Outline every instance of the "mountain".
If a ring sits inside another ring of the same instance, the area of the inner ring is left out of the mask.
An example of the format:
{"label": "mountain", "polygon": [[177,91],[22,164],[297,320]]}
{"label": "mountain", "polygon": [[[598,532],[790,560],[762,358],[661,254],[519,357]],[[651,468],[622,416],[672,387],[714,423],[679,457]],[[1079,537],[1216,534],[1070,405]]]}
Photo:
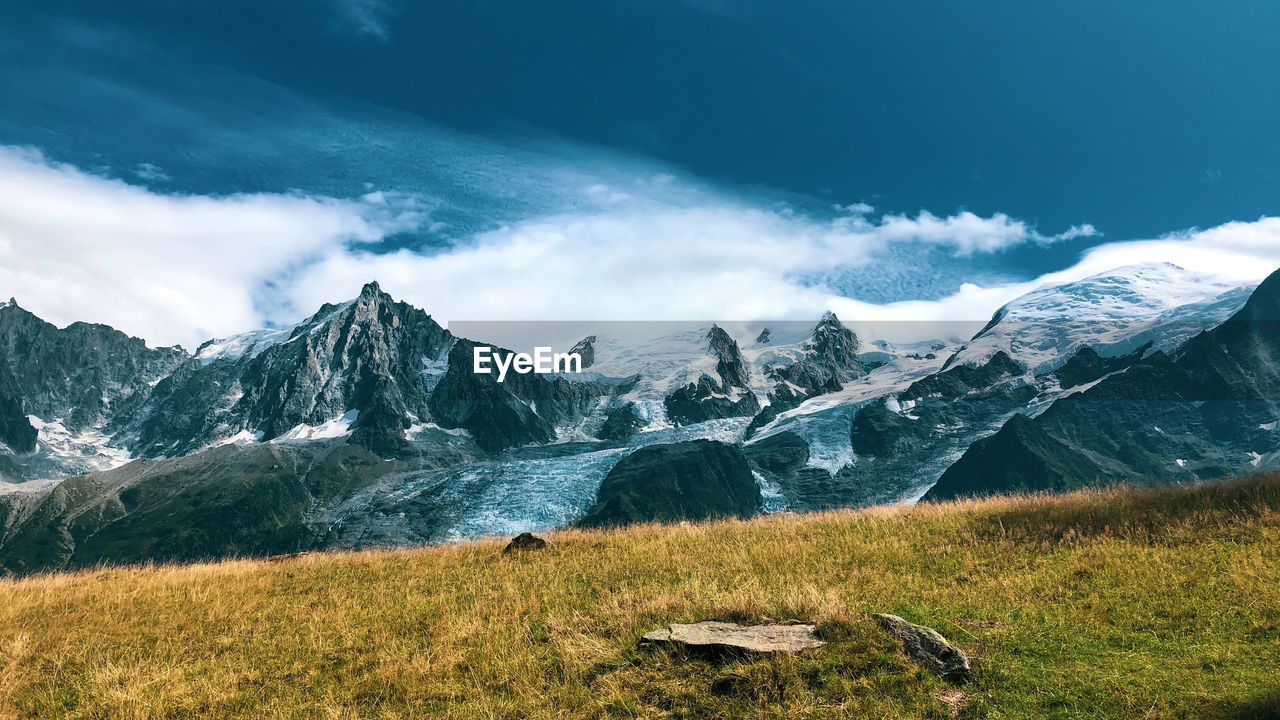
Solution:
{"label": "mountain", "polygon": [[302,438],[325,434],[357,434],[367,446],[394,451],[415,418],[427,417],[432,376],[454,339],[424,312],[392,299],[371,282],[354,301],[325,307],[286,334],[278,333],[264,341],[236,344],[237,349],[211,353],[209,345],[157,385],[148,399],[132,412],[113,423],[116,437],[135,455],[145,457],[177,456],[236,438],[269,441],[284,437]]}
{"label": "mountain", "polygon": [[1276,464],[1280,447],[1280,298],[1280,275],[1278,271],[1256,288],[1242,308],[1218,326],[1194,336],[1170,354],[1160,350],[1132,364],[1126,371],[1108,375],[1060,398],[1034,420],[1017,416],[987,443],[975,443],[924,498],[928,500],[996,492],[1067,488],[1123,482],[1144,483],[1185,482],[1251,472]]}
{"label": "mountain", "polygon": [[997,432],[1015,413],[1036,416],[1059,399],[1108,374],[1121,372],[1151,353],[1175,349],[1193,335],[1219,324],[1248,301],[1250,288],[1240,288],[1161,262],[1120,268],[1064,285],[1041,288],[1000,308],[983,330],[949,354],[899,357],[847,385],[842,391],[810,400],[759,429],[758,438],[788,431],[805,440],[811,453],[806,467],[828,471],[832,480],[795,487],[788,507],[800,509],[907,502],[920,498],[974,443]]}
{"label": "mountain", "polygon": [[731,417],[751,416],[760,410],[759,400],[749,387],[749,370],[737,342],[718,326],[713,325],[706,335],[708,356],[715,360],[715,377],[703,373],[697,381],[678,388],[664,399],[666,417],[676,425],[685,425]]}
{"label": "mountain", "polygon": [[863,338],[830,313],[813,323],[601,323],[565,342],[584,358],[582,373],[494,375],[474,372],[473,351],[483,344],[504,359],[512,350],[449,332],[424,311],[389,297],[373,282],[348,302],[326,305],[298,324],[208,341],[191,355],[177,348],[151,348],[108,327],[77,324],[60,330],[10,302],[0,309],[0,565],[10,572],[126,561],[409,545],[567,526],[882,504],[1017,489],[1057,489],[1097,483],[1193,480],[1273,465],[1280,457],[1273,344],[1274,278],[1251,293],[1169,265],[1140,265],[1033,292],[1005,306],[971,338],[921,338],[917,328],[869,325]]}
{"label": "mountain", "polygon": [[61,329],[38,318],[12,300],[0,305],[0,444],[0,476],[11,481],[57,477],[103,469],[118,463],[121,453],[109,440],[109,424],[114,417],[131,412],[161,380],[191,358],[179,348],[149,348],[143,340],[131,337],[104,325],[76,323]]}

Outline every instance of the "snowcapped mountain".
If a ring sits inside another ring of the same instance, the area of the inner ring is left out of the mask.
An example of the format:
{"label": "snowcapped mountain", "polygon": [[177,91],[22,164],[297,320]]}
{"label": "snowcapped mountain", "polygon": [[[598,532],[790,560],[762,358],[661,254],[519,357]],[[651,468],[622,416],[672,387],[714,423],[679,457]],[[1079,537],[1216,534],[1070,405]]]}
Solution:
{"label": "snowcapped mountain", "polygon": [[1077,392],[1159,350],[1175,348],[1203,330],[1221,323],[1247,301],[1253,288],[1231,286],[1167,263],[1128,266],[1064,285],[1039,289],[1002,307],[975,337],[946,357],[943,352],[894,360],[834,394],[820,396],[784,413],[760,430],[757,442],[804,444],[810,452],[804,465],[785,470],[777,482],[794,484],[789,493],[796,508],[914,501],[924,494],[973,442],[996,432],[1015,412],[1036,416],[1061,397]]}
{"label": "snowcapped mountain", "polygon": [[[211,557],[232,553],[430,542],[566,525],[589,513],[598,488],[619,461],[641,447],[715,440],[728,448],[666,452],[671,458],[715,457],[750,472],[766,511],[909,502],[921,497],[962,456],[1018,416],[1033,422],[1043,413],[1081,423],[1084,419],[1057,409],[1186,348],[1245,306],[1253,289],[1232,287],[1170,265],[1132,266],[1029,294],[1010,303],[968,342],[924,339],[896,345],[875,332],[861,338],[831,313],[814,323],[603,323],[578,337],[582,374],[509,374],[504,383],[471,367],[478,339],[458,338],[423,311],[393,299],[372,282],[353,300],[324,307],[294,327],[254,331],[205,343],[192,356],[177,348],[152,349],[107,327],[78,324],[59,330],[10,302],[0,307],[0,480],[0,566],[16,571],[118,560]],[[1262,430],[1251,434],[1246,458],[1280,457],[1280,439]],[[1261,360],[1230,376],[1236,389],[1269,366]],[[1205,477],[1212,467],[1181,456],[1146,463],[1144,469],[1179,459]],[[1037,431],[1018,419],[1009,433],[1024,441]],[[1270,405],[1247,416],[1265,428]],[[1187,440],[1169,453],[1189,454],[1198,445]],[[1196,431],[1169,418],[1186,439]]]}
{"label": "snowcapped mountain", "polygon": [[1210,276],[1166,263],[1151,263],[1124,267],[1066,284],[1038,289],[1005,305],[996,312],[988,326],[955,354],[949,364],[984,365],[999,351],[1014,357],[1033,375],[1041,375],[1056,369],[1082,348],[1088,347],[1104,358],[1129,354],[1150,342],[1149,351],[1170,350],[1200,332],[1222,322],[1245,303],[1254,287],[1232,285]]}
{"label": "snowcapped mountain", "polygon": [[1280,270],[1257,287],[1244,306],[1219,325],[1197,335],[1169,353],[1156,352],[1061,399],[1038,416],[1014,415],[995,436],[973,444],[928,493],[931,498],[947,499],[966,495],[1033,490],[1060,490],[1119,482],[1188,482],[1256,471],[1280,464],[1280,334]]}

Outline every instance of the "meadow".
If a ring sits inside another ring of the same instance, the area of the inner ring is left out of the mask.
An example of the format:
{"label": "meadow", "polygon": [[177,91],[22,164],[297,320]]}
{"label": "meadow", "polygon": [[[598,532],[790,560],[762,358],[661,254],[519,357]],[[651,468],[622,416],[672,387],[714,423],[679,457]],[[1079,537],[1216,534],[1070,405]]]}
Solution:
{"label": "meadow", "polygon": [[[490,718],[1189,718],[1221,720],[1280,718],[1280,476],[1185,487],[1105,490],[681,525],[552,532],[548,549],[505,555],[501,539],[416,549],[319,554],[180,566],[119,567],[0,580],[0,718]],[[816,622],[827,646],[790,656],[711,658],[637,646],[642,633],[670,623],[704,620]],[[954,688],[914,666],[868,615],[889,612],[937,629],[974,658],[973,681]]]}

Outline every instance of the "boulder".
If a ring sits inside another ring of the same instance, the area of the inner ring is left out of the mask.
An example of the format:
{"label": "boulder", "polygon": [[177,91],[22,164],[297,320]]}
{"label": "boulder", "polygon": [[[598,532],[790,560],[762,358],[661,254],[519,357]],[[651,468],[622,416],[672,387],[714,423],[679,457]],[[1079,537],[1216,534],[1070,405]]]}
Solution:
{"label": "boulder", "polygon": [[756,653],[794,653],[826,644],[815,636],[815,626],[810,624],[745,626],[732,623],[708,621],[692,624],[675,624],[644,634],[642,644],[673,644],[685,647],[724,652],[738,651]]}
{"label": "boulder", "polygon": [[538,550],[543,549],[549,546],[549,542],[542,538],[528,532],[524,532],[513,538],[503,550],[504,555],[527,550]]}
{"label": "boulder", "polygon": [[931,628],[913,624],[898,616],[887,614],[877,614],[873,617],[879,625],[898,639],[908,657],[917,664],[929,670],[944,680],[954,684],[962,684],[970,678],[971,666],[968,657],[958,648],[952,645],[940,634]]}

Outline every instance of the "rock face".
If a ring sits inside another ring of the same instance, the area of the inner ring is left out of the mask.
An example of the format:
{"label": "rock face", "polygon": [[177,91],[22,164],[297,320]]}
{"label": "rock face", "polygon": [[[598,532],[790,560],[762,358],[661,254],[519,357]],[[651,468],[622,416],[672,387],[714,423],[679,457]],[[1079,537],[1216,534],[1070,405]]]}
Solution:
{"label": "rock face", "polygon": [[0,441],[17,453],[31,452],[35,447],[37,429],[25,417],[31,414],[46,422],[58,422],[71,434],[102,428],[114,417],[127,411],[150,391],[151,385],[189,358],[180,348],[149,349],[144,342],[103,325],[75,323],[62,330],[11,302],[0,306]]}
{"label": "rock face", "polygon": [[351,429],[367,446],[391,451],[409,426],[411,417],[427,418],[432,384],[421,380],[442,358],[454,339],[427,314],[382,292],[376,283],[369,283],[355,300],[339,305],[324,305],[315,315],[272,344],[255,346],[251,352],[203,353],[157,385],[146,406],[119,427],[135,454],[148,457],[183,454],[243,430],[262,440],[274,439],[300,426],[317,427],[355,410],[355,420]]}
{"label": "rock face", "polygon": [[[867,367],[857,358],[860,343],[856,335],[842,324],[834,313],[827,312],[813,330],[810,340],[806,344],[806,356],[792,364],[771,369],[768,376],[775,386],[769,393],[769,403],[753,419],[748,428],[748,436],[774,419],[781,413],[799,406],[804,400],[842,389],[842,384],[867,373]],[[768,340],[766,333],[762,332],[763,337]]]}
{"label": "rock face", "polygon": [[26,453],[34,450],[38,433],[28,419],[18,388],[5,367],[0,369],[0,441],[16,453]]}
{"label": "rock face", "polygon": [[538,550],[547,548],[549,545],[548,541],[531,533],[525,532],[518,535],[510,541],[503,551],[504,556],[524,551]]}
{"label": "rock face", "polygon": [[903,646],[904,651],[911,660],[937,675],[945,681],[955,684],[966,683],[970,679],[971,667],[969,659],[961,650],[952,645],[940,634],[928,627],[913,624],[896,615],[878,614],[873,617],[881,627],[895,636]]}
{"label": "rock face", "polygon": [[584,370],[591,367],[595,362],[595,345],[597,338],[594,334],[581,340],[572,347],[569,352],[572,354],[578,354],[581,359],[581,368]]}
{"label": "rock face", "polygon": [[675,624],[644,634],[642,643],[660,645],[670,644],[690,648],[722,652],[777,653],[793,653],[825,645],[815,634],[816,626],[807,624],[746,626],[730,623],[708,621],[694,624]]}
{"label": "rock face", "polygon": [[697,381],[676,389],[664,401],[667,418],[676,425],[687,425],[714,419],[751,416],[760,410],[759,400],[749,388],[749,371],[738,344],[721,328],[713,326],[707,334],[708,355],[716,360],[716,371],[719,381],[704,373]]}
{"label": "rock face", "polygon": [[1193,337],[1170,355],[1159,351],[1079,392],[1059,399],[1033,421],[1015,416],[989,443],[975,443],[924,498],[941,499],[1025,488],[1062,490],[1119,482],[1142,483],[1187,482],[1253,471],[1280,446],[1280,281],[1280,271],[1259,285],[1242,308],[1219,326]]}
{"label": "rock face", "polygon": [[602,440],[623,441],[630,437],[644,427],[645,421],[637,415],[635,404],[631,401],[610,410],[597,436]]}
{"label": "rock face", "polygon": [[713,440],[696,440],[677,444],[647,446],[625,457],[609,472],[598,491],[596,503],[577,524],[584,527],[606,527],[653,521],[672,522],[734,517],[743,518],[757,514],[761,504],[760,492],[745,456],[739,448]]}
{"label": "rock face", "polygon": [[[448,368],[430,399],[430,414],[442,427],[467,429],[484,450],[494,451],[529,443],[544,443],[556,439],[556,425],[583,417],[594,407],[598,398],[613,392],[614,388],[602,382],[572,382],[560,375],[550,379],[534,374],[509,373],[501,384],[495,374],[476,374],[473,368],[473,350],[477,343],[459,338],[448,354]],[[493,349],[496,355],[510,354],[508,350]]]}

